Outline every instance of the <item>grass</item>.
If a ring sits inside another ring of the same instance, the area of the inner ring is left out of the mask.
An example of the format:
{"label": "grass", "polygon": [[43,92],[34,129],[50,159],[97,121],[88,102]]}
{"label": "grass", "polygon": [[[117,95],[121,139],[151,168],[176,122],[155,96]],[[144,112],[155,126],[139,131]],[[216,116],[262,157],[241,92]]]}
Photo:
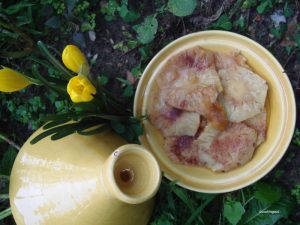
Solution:
{"label": "grass", "polygon": [[[237,0],[228,5],[226,1],[208,1],[205,5],[203,1],[188,0],[182,1],[176,0],[145,2],[121,0],[93,1],[72,1],[42,0],[38,1],[25,0],[21,1],[4,1],[0,6],[0,28],[1,64],[30,75],[33,63],[41,65],[48,62],[40,62],[41,55],[38,51],[37,40],[43,40],[57,56],[65,44],[74,43],[92,54],[88,58],[100,83],[107,88],[111,88],[127,107],[131,107],[136,86],[141,75],[148,62],[160,49],[171,41],[185,34],[202,30],[213,29],[227,30],[239,33],[258,41],[276,56],[284,67],[288,74],[296,94],[296,103],[299,108],[299,82],[300,38],[299,34],[300,26],[295,17],[300,7],[298,1],[260,0]],[[237,191],[219,195],[197,193],[180,187],[164,178],[156,200],[156,205],[149,225],[241,224],[257,225],[270,224],[296,224],[300,219],[300,192],[299,149],[300,145],[298,125],[286,155],[275,169],[266,177],[257,183]],[[18,93],[8,94],[0,93],[0,158],[0,224],[14,224],[9,207],[8,196],[9,175],[19,148],[33,131],[43,124],[42,118],[51,113],[65,113],[72,107],[70,101],[42,87],[32,87]],[[136,127],[127,124],[113,123],[115,130],[127,134],[129,138],[134,138]],[[49,74],[54,77],[58,75],[55,68],[47,66],[40,70],[42,75]],[[277,23],[273,16],[276,11],[286,20]],[[92,41],[89,37],[95,32],[96,41]],[[261,213],[263,211],[279,211],[279,213]],[[104,56],[111,55],[110,59]]]}

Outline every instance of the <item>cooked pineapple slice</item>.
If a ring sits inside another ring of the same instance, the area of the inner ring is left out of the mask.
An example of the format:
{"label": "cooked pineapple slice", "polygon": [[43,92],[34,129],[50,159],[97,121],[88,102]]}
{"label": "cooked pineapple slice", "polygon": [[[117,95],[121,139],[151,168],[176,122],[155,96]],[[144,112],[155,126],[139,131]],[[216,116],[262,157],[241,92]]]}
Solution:
{"label": "cooked pineapple slice", "polygon": [[224,106],[228,116],[228,120],[232,122],[240,122],[250,118],[261,112],[264,108],[264,106],[268,88],[266,81],[248,69],[239,66],[219,70],[219,74],[221,81],[224,90],[220,97],[220,99]]}
{"label": "cooked pineapple slice", "polygon": [[260,113],[255,116],[244,121],[245,124],[250,127],[256,130],[258,134],[257,140],[256,142],[256,146],[260,145],[265,140],[266,136],[266,110],[262,110],[264,111]]}
{"label": "cooked pineapple slice", "polygon": [[200,114],[195,112],[188,112],[177,109],[167,105],[162,97],[162,93],[157,93],[153,98],[150,103],[149,111],[148,111],[151,123],[162,132],[165,137],[170,136],[176,136],[185,135],[194,136],[196,133],[200,124]]}

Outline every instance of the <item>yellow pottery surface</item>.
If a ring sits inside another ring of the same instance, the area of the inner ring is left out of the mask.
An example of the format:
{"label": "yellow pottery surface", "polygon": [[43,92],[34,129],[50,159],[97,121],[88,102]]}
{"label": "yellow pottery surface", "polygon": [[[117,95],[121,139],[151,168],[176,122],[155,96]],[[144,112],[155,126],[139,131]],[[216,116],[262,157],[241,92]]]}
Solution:
{"label": "yellow pottery surface", "polygon": [[[124,140],[112,132],[106,132],[92,136],[83,136],[75,134],[56,141],[51,141],[50,138],[46,138],[34,145],[29,144],[30,139],[25,143],[17,157],[13,167],[10,183],[10,202],[14,218],[18,225],[42,225],[46,224],[53,225],[146,225],[153,209],[153,196],[157,191],[160,181],[160,170],[153,156],[141,146],[135,145],[126,145]],[[138,182],[137,189],[126,189],[124,193],[118,188],[114,175],[115,166],[119,163],[119,154],[122,158],[121,162],[128,160],[128,165],[135,169],[135,177]],[[139,186],[144,183],[148,186],[146,197]],[[141,164],[140,156],[144,157]],[[129,151],[131,157],[127,157]],[[39,130],[34,136],[42,130]]]}
{"label": "yellow pottery surface", "polygon": [[235,49],[240,50],[242,54],[246,57],[251,68],[264,79],[267,81],[269,87],[266,104],[267,116],[267,134],[266,141],[257,148],[251,161],[240,167],[225,173],[212,172],[211,170],[205,168],[181,165],[172,163],[167,156],[163,148],[163,138],[159,131],[147,121],[144,122],[145,130],[144,134],[140,139],[141,143],[146,147],[151,150],[159,162],[165,176],[171,180],[177,180],[179,185],[195,191],[211,193],[218,193],[236,190],[246,186],[258,180],[268,173],[278,162],[282,157],[288,147],[294,131],[296,114],[295,100],[292,88],[288,78],[283,69],[276,59],[264,48],[259,44],[248,38],[234,33],[222,31],[204,31],[185,36],[174,41],[168,45],[157,54],[148,65],[143,74],[140,81],[136,92],[134,106],[134,113],[138,116],[147,114],[148,103],[152,93],[158,92],[158,87],[155,81],[156,76],[167,61],[176,54],[184,50],[195,46],[199,46],[209,50],[223,52],[229,52]]}

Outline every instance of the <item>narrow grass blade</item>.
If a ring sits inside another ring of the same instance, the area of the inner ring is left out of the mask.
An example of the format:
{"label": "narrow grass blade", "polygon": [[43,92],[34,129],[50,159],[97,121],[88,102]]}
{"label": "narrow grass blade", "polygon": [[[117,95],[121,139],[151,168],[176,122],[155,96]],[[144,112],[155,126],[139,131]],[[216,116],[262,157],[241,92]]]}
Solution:
{"label": "narrow grass blade", "polygon": [[57,60],[50,52],[47,48],[42,41],[38,41],[37,44],[37,45],[40,50],[45,56],[47,58],[48,58],[51,63],[61,72],[65,79],[69,80],[69,79],[73,77],[73,75]]}
{"label": "narrow grass blade", "polygon": [[101,124],[100,126],[93,129],[91,129],[79,131],[77,132],[81,135],[92,135],[103,132],[109,129],[110,127],[106,124]]}
{"label": "narrow grass blade", "polygon": [[42,76],[40,74],[36,65],[33,65],[32,68],[32,72],[35,77],[44,85],[50,89],[60,94],[62,94],[66,96],[67,96],[66,90],[58,87],[58,86],[53,84],[49,82]]}
{"label": "narrow grass blade", "polygon": [[204,225],[204,223],[201,217],[201,214],[203,210],[216,196],[216,195],[211,194],[210,196],[205,199],[203,203],[195,210],[194,211],[190,217],[186,222],[184,225],[189,225],[193,224],[193,221],[198,217],[200,217],[200,220],[202,223]]}
{"label": "narrow grass blade", "polygon": [[9,194],[0,194],[0,199],[8,199],[9,198]]}
{"label": "narrow grass blade", "polygon": [[0,221],[7,217],[12,215],[11,208],[8,208],[0,212]]}
{"label": "narrow grass blade", "polygon": [[180,188],[176,187],[173,190],[173,191],[176,195],[176,196],[182,200],[191,211],[194,211],[194,208],[190,201],[186,191]]}

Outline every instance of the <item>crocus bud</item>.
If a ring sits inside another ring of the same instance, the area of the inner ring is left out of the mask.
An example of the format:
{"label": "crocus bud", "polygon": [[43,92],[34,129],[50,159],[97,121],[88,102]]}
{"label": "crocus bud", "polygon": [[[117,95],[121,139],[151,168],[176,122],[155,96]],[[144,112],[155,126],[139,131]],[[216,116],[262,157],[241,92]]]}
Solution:
{"label": "crocus bud", "polygon": [[3,92],[13,92],[18,91],[26,87],[32,83],[22,74],[16,71],[6,67],[3,67],[3,69],[0,69],[0,91]]}
{"label": "crocus bud", "polygon": [[88,66],[87,60],[86,59],[84,55],[77,46],[73,45],[67,45],[64,49],[62,55],[62,60],[65,66],[72,71],[76,73],[80,73],[79,72],[83,66]]}

